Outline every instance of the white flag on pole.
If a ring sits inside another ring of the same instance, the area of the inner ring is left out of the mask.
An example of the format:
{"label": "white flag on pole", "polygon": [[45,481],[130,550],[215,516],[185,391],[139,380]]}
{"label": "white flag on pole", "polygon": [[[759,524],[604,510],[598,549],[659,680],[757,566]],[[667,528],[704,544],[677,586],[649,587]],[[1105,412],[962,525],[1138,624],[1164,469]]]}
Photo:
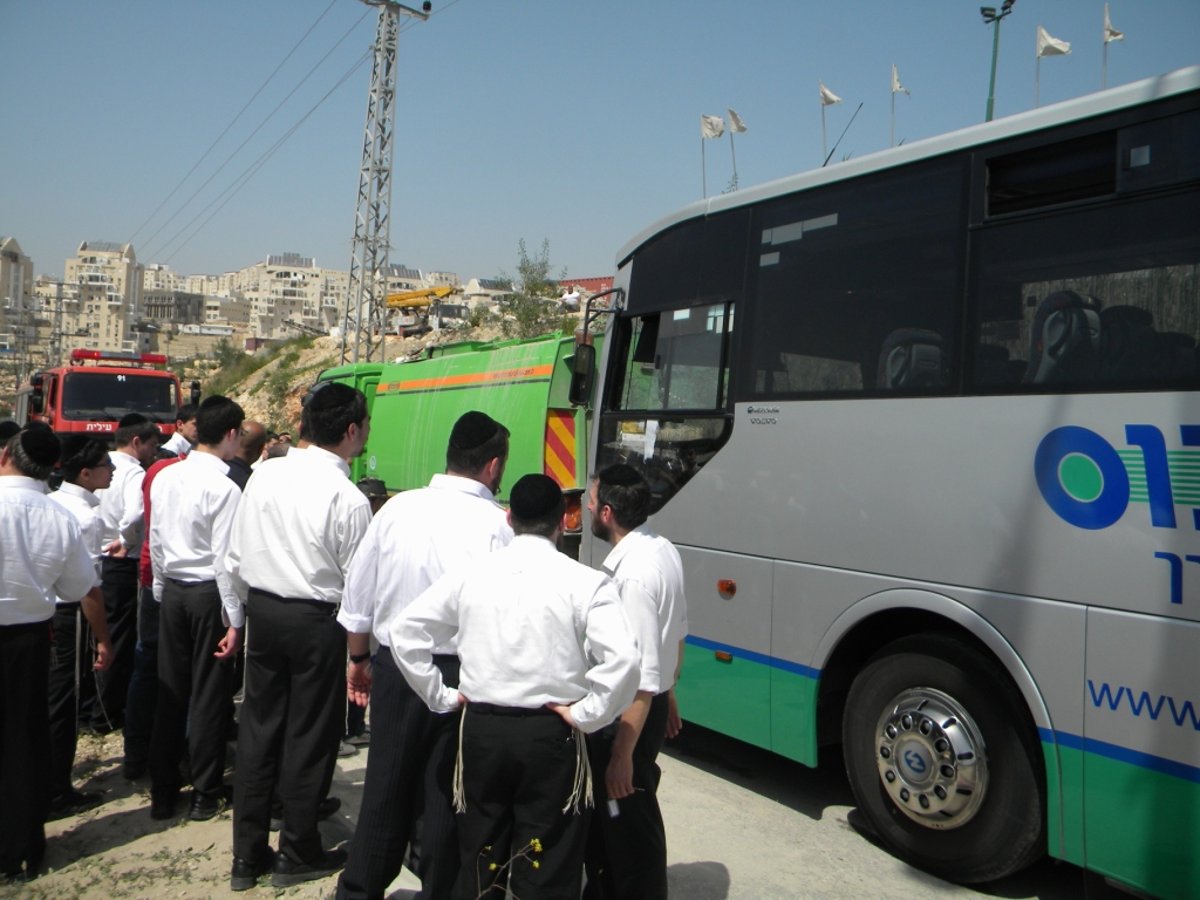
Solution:
{"label": "white flag on pole", "polygon": [[891,72],[891,91],[893,94],[901,92],[905,93],[907,95],[911,95],[911,92],[901,84],[898,74],[898,70],[896,65],[892,63]]}
{"label": "white flag on pole", "polygon": [[1036,57],[1063,55],[1069,55],[1071,51],[1071,46],[1070,42],[1057,39],[1051,36],[1042,25],[1037,25]]}
{"label": "white flag on pole", "polygon": [[842,102],[842,98],[834,93],[819,81],[819,92],[820,102],[822,106],[826,106],[836,104]]}
{"label": "white flag on pole", "polygon": [[1104,43],[1106,44],[1115,41],[1120,41],[1124,40],[1124,33],[1114,28],[1111,23],[1108,2],[1104,7]]}
{"label": "white flag on pole", "polygon": [[724,133],[724,121],[722,117],[712,115],[702,114],[701,119],[701,135],[702,139],[720,138]]}
{"label": "white flag on pole", "polygon": [[731,132],[740,133],[747,131],[746,125],[733,108],[727,108],[729,116],[729,128]]}

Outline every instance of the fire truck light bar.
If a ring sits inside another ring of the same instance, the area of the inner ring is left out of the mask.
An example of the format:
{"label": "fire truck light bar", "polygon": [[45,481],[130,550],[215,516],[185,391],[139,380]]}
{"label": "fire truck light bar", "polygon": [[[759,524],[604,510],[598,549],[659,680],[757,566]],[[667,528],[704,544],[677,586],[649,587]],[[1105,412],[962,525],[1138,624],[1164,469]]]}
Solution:
{"label": "fire truck light bar", "polygon": [[147,353],[136,355],[129,353],[106,353],[102,351],[77,348],[71,351],[70,358],[73,363],[88,360],[95,360],[119,361],[132,363],[167,364],[168,360],[167,356],[163,354]]}

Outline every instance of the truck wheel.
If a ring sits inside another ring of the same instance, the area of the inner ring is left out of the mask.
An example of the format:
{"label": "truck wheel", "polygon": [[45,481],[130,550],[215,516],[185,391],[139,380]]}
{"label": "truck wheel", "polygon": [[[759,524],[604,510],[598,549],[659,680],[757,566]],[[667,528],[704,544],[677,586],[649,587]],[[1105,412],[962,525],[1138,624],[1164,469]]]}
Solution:
{"label": "truck wheel", "polygon": [[854,679],[847,698],[843,724],[843,750],[849,780],[859,808],[884,844],[894,853],[914,865],[952,881],[967,883],[995,880],[1025,867],[1044,853],[1044,781],[1035,731],[1019,694],[998,662],[950,635],[930,634],[907,637],[884,647]]}

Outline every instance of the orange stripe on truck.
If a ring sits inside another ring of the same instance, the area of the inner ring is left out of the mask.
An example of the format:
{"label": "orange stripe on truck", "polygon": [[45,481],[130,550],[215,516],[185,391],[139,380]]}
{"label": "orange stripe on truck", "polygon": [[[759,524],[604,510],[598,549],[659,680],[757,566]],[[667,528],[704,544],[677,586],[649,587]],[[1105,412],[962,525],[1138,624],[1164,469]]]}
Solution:
{"label": "orange stripe on truck", "polygon": [[380,382],[376,389],[377,394],[384,393],[446,387],[460,387],[485,384],[493,382],[508,381],[551,377],[553,370],[553,364],[546,364],[505,370],[434,377],[396,382]]}
{"label": "orange stripe on truck", "polygon": [[574,413],[570,411],[549,410],[547,414],[545,448],[545,458],[544,473],[556,481],[561,488],[576,487],[576,446]]}

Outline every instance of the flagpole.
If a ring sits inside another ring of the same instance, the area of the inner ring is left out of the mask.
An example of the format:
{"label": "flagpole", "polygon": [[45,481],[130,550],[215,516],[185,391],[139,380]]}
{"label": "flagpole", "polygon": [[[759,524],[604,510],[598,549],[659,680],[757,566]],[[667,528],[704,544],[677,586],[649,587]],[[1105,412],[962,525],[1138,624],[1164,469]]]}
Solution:
{"label": "flagpole", "polygon": [[733,172],[732,184],[731,185],[733,190],[736,190],[738,186],[738,179],[736,165],[736,155],[734,145],[734,130],[731,126],[729,130],[729,134],[731,145],[731,152]]}
{"label": "flagpole", "polygon": [[1036,57],[1035,70],[1035,108],[1040,107],[1040,62],[1041,56],[1039,53]]}
{"label": "flagpole", "polygon": [[1103,44],[1102,67],[1102,89],[1106,88],[1107,84],[1107,53],[1109,41],[1107,39],[1107,33]]}
{"label": "flagpole", "polygon": [[896,92],[894,88],[891,91],[891,118],[889,136],[889,147],[895,147],[894,135],[895,113],[895,96]]}
{"label": "flagpole", "polygon": [[702,161],[702,198],[706,199],[707,195],[706,180],[706,154],[704,142],[705,138],[701,137]]}
{"label": "flagpole", "polygon": [[822,156],[823,164],[827,157],[826,146],[827,148],[826,129],[826,124],[825,109],[826,105],[822,101],[821,106],[822,143]]}

